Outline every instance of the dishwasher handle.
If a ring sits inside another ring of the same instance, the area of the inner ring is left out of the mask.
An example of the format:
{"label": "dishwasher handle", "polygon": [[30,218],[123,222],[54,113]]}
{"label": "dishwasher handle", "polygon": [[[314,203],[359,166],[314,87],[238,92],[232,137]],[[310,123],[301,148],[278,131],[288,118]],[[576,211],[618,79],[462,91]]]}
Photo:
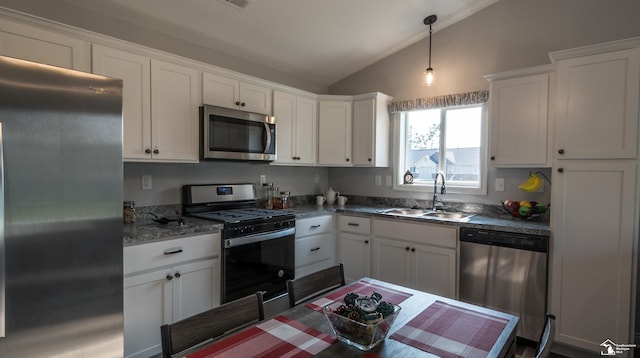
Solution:
{"label": "dishwasher handle", "polygon": [[493,246],[498,246],[524,250],[548,253],[548,242],[549,238],[547,236],[516,233],[489,230],[465,228],[460,228],[460,242],[468,242]]}

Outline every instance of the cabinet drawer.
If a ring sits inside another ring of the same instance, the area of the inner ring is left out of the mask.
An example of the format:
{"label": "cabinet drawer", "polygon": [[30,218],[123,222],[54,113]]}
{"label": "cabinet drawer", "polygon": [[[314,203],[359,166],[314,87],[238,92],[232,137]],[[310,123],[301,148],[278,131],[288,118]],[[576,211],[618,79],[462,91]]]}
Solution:
{"label": "cabinet drawer", "polygon": [[330,259],[335,256],[334,255],[333,234],[329,233],[309,236],[301,238],[295,240],[295,267],[299,267]]}
{"label": "cabinet drawer", "polygon": [[220,233],[218,233],[194,236],[179,238],[146,244],[124,247],[124,274],[148,270],[160,267],[172,265],[197,259],[219,256],[221,250]]}
{"label": "cabinet drawer", "polygon": [[457,248],[457,228],[445,225],[433,224],[413,224],[405,221],[373,220],[374,234],[377,237],[382,237],[407,240],[419,243],[444,247]]}
{"label": "cabinet drawer", "polygon": [[342,232],[350,232],[368,235],[370,232],[370,219],[365,217],[349,216],[342,215],[338,217],[338,230]]}
{"label": "cabinet drawer", "polygon": [[296,237],[303,237],[308,235],[312,235],[330,232],[334,230],[333,219],[333,215],[327,215],[325,216],[315,217],[296,220]]}

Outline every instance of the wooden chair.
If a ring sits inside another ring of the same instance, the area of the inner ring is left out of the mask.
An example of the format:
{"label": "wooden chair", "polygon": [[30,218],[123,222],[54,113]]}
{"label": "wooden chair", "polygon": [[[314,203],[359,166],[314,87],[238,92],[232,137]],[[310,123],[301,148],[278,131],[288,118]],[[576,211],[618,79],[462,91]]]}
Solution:
{"label": "wooden chair", "polygon": [[264,319],[263,298],[262,292],[257,293],[234,301],[223,304],[214,308],[170,324],[161,325],[162,357],[169,358],[178,353],[214,338],[236,330]]}
{"label": "wooden chair", "polygon": [[546,317],[545,324],[538,346],[536,353],[535,358],[549,358],[551,351],[551,346],[553,342],[555,333],[555,315],[548,313],[547,312]]}
{"label": "wooden chair", "polygon": [[337,264],[337,265],[291,280],[287,280],[287,289],[290,307],[293,307],[303,301],[321,294],[337,287],[344,286],[345,282],[343,264]]}

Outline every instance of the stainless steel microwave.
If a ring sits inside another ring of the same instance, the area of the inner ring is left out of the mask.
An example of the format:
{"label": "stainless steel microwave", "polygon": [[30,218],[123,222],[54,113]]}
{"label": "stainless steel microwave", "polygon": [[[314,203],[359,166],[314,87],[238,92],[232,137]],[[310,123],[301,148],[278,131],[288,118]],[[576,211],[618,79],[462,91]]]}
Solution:
{"label": "stainless steel microwave", "polygon": [[200,106],[201,126],[201,159],[217,159],[263,161],[272,161],[276,159],[276,122],[275,117],[266,115],[213,106]]}

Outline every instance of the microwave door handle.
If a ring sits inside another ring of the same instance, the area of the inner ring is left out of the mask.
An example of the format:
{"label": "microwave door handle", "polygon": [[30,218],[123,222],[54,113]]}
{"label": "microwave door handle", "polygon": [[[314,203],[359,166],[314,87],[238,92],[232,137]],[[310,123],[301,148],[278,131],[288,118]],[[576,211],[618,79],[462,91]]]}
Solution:
{"label": "microwave door handle", "polygon": [[265,133],[266,141],[263,153],[268,153],[268,151],[271,145],[272,139],[272,135],[270,129],[269,124],[265,123],[264,125],[265,129]]}

